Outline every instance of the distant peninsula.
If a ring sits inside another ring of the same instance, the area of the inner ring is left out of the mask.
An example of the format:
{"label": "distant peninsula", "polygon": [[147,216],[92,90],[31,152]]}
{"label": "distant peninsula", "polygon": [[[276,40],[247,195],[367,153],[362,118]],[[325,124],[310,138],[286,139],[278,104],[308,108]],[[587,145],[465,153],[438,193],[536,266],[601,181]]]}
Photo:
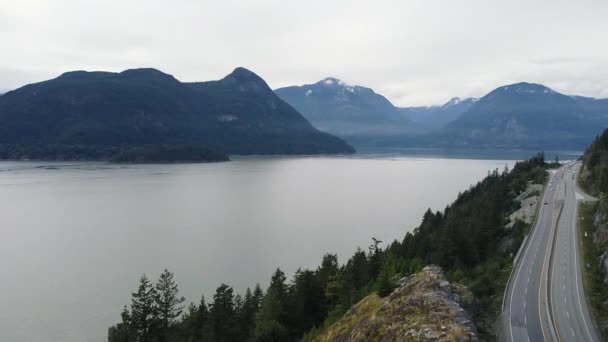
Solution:
{"label": "distant peninsula", "polygon": [[134,147],[121,152],[111,157],[109,161],[113,163],[151,164],[160,163],[166,164],[169,163],[191,163],[214,162],[225,162],[230,160],[228,156],[224,153],[203,147],[189,146],[163,146],[152,145],[146,146]]}

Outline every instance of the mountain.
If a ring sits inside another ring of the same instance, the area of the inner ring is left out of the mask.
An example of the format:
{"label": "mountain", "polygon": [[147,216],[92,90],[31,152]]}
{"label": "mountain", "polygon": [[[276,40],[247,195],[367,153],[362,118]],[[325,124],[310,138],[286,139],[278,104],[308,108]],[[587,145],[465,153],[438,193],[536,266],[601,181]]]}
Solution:
{"label": "mountain", "polygon": [[525,148],[582,148],[596,135],[608,126],[608,103],[604,100],[597,100],[564,95],[542,85],[522,82],[497,88],[476,102],[464,113],[445,127],[441,132],[442,139],[452,146],[483,146]]}
{"label": "mountain", "polygon": [[299,86],[293,86],[276,89],[276,94],[299,111],[318,128],[337,135],[351,141],[358,138],[367,137],[389,136],[407,133],[416,133],[419,127],[401,114],[398,108],[383,96],[378,94],[369,88],[348,84],[336,78],[326,78],[316,83]]}
{"label": "mountain", "polygon": [[479,99],[471,98],[461,99],[457,97],[454,97],[444,104],[439,106],[409,107],[399,108],[399,111],[410,120],[429,130],[435,130],[443,127],[450,122],[454,120],[469,109]]}
{"label": "mountain", "polygon": [[522,82],[497,88],[478,100],[471,100],[466,104],[470,107],[443,127],[422,135],[403,135],[396,137],[385,137],[376,141],[374,148],[390,149],[399,148],[459,148],[472,149],[487,148],[536,150],[551,149],[570,149],[581,150],[585,148],[588,142],[608,126],[608,99],[596,99],[585,97],[564,95],[540,84]]}
{"label": "mountain", "polygon": [[180,82],[172,76],[155,69],[131,69],[119,73],[77,71],[65,73],[55,79],[25,86],[0,96],[0,157],[29,157],[33,155],[47,159],[108,159],[123,147],[160,145],[204,147],[235,154],[288,154],[353,153],[353,148],[337,137],[317,130],[297,111],[278,97],[259,76],[244,68],[236,68],[232,73],[217,81],[189,83]]}

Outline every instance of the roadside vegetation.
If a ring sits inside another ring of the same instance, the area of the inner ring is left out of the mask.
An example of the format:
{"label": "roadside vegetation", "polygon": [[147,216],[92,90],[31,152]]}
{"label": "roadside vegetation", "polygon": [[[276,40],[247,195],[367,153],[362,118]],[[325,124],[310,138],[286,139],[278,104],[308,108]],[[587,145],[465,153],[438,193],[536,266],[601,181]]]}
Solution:
{"label": "roadside vegetation", "polygon": [[608,270],[603,262],[608,255],[608,130],[605,130],[602,135],[597,137],[587,150],[582,159],[583,165],[578,176],[578,183],[589,193],[600,199],[593,203],[585,203],[580,206],[579,217],[579,236],[583,253],[583,276],[586,296],[591,308],[595,323],[604,338],[608,337]]}
{"label": "roadside vegetation", "polygon": [[601,336],[608,336],[608,304],[608,287],[605,282],[606,276],[606,272],[601,263],[601,256],[605,252],[607,247],[606,243],[600,245],[594,242],[593,236],[597,233],[597,227],[594,223],[594,218],[596,214],[599,204],[598,202],[588,202],[580,204],[579,209],[578,226],[579,242],[582,250],[583,272],[583,281],[586,295],[590,304],[596,324],[600,330]]}
{"label": "roadside vegetation", "polygon": [[[374,239],[367,250],[358,249],[345,263],[340,264],[336,255],[326,253],[317,269],[299,269],[289,282],[280,268],[272,275],[269,286],[264,292],[259,285],[241,295],[225,284],[220,285],[208,303],[203,296],[198,304],[190,304],[187,309],[178,295],[178,289],[171,274],[169,286],[166,280],[154,285],[143,275],[139,287],[133,294],[130,306],[125,306],[121,322],[110,328],[108,338],[110,342],[145,341],[310,341],[335,322],[352,306],[374,291],[382,297],[391,293],[400,277],[420,271],[425,265],[436,264],[444,269],[449,280],[467,285],[480,302],[477,318],[479,333],[487,340],[495,339],[494,323],[499,312],[504,288],[512,266],[512,260],[529,228],[527,224],[518,221],[511,229],[506,228],[509,215],[520,207],[515,198],[532,183],[544,184],[547,176],[546,170],[549,166],[541,153],[527,161],[516,163],[512,170],[491,171],[487,177],[459,195],[456,201],[441,211],[427,210],[420,225],[400,241],[396,240],[382,248],[383,242]],[[168,309],[163,309],[163,303],[171,303]]]}

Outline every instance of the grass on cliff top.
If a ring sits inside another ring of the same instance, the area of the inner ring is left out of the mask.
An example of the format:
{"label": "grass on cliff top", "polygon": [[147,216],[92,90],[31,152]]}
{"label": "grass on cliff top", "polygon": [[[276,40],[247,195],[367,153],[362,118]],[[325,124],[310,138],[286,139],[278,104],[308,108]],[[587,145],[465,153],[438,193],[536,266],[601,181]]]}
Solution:
{"label": "grass on cliff top", "polygon": [[[579,205],[578,225],[579,243],[582,250],[583,258],[582,256],[583,282],[586,296],[591,308],[595,323],[604,339],[608,336],[608,308],[605,304],[608,300],[608,288],[604,283],[605,272],[600,263],[600,257],[606,246],[599,246],[593,242],[593,236],[597,227],[593,224],[594,216],[598,208],[599,202],[586,202]],[[587,231],[587,238],[583,235]]]}

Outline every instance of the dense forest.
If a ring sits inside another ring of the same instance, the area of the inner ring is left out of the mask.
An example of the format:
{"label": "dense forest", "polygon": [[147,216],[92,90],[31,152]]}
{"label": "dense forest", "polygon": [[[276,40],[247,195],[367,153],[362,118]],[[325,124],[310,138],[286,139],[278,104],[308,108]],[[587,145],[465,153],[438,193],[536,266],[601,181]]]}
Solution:
{"label": "dense forest", "polygon": [[581,204],[579,224],[584,232],[588,233],[591,239],[582,238],[583,261],[587,266],[584,272],[584,286],[594,317],[597,326],[604,337],[608,336],[608,288],[608,269],[605,263],[608,256],[608,129],[603,134],[597,137],[587,150],[583,157],[583,167],[578,179],[580,185],[587,191],[597,197],[599,200]]}
{"label": "dense forest", "polygon": [[204,147],[196,146],[178,146],[156,145],[148,145],[129,148],[111,157],[109,161],[116,163],[173,163],[196,162],[214,162],[229,161],[229,157],[224,153]]}
{"label": "dense forest", "polygon": [[[399,241],[395,240],[383,249],[381,241],[374,239],[367,250],[358,249],[345,263],[340,264],[336,255],[326,254],[317,269],[299,269],[289,283],[280,268],[272,276],[268,287],[264,292],[258,284],[253,290],[247,289],[244,295],[236,294],[229,285],[221,284],[208,303],[203,296],[198,304],[191,304],[186,308],[171,273],[166,270],[155,285],[145,275],[141,277],[139,288],[132,295],[132,303],[124,308],[121,322],[109,329],[108,342],[149,341],[309,341],[338,319],[348,308],[373,291],[382,296],[389,295],[399,277],[421,270],[424,265],[437,264],[445,269],[450,279],[469,285],[481,304],[480,315],[495,315],[493,304],[500,301],[504,288],[512,260],[526,231],[530,227],[519,220],[512,229],[505,229],[509,214],[520,206],[514,198],[524,190],[530,182],[545,183],[547,164],[542,152],[529,160],[516,163],[512,170],[491,171],[486,178],[459,195],[456,201],[440,212],[426,211],[419,227]],[[491,338],[493,331],[479,331]]]}
{"label": "dense forest", "polygon": [[601,193],[608,193],[608,129],[603,134],[597,137],[589,147],[583,157],[583,162],[585,170],[585,174],[581,176],[580,180],[582,185],[591,193],[594,195],[598,195]]}

